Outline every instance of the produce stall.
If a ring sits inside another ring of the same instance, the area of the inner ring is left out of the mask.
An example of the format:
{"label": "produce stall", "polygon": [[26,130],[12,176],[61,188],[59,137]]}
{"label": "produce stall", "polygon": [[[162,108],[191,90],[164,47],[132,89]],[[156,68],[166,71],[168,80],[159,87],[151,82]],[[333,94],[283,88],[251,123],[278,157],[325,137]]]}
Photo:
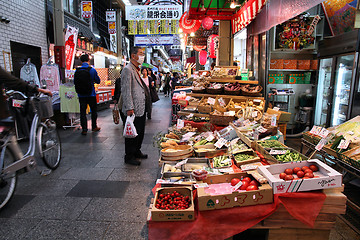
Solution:
{"label": "produce stall", "polygon": [[[160,134],[155,137],[160,154],[159,163],[161,170],[161,176],[153,190],[155,196],[151,204],[148,217],[149,239],[227,239],[247,229],[268,229],[268,239],[277,239],[285,233],[290,234],[306,233],[314,239],[328,239],[338,214],[344,214],[346,209],[346,196],[342,194],[342,175],[323,162],[316,159],[309,159],[299,152],[285,145],[282,133],[278,129],[278,120],[287,115],[262,112],[261,118],[254,120],[261,104],[248,106],[249,98],[237,104],[244,107],[244,114],[237,113],[234,119],[223,125],[221,129],[216,129],[219,125],[211,124],[211,113],[225,109],[224,113],[228,112],[231,99],[222,106],[217,96],[210,112],[206,117],[187,114],[190,120],[180,119],[165,133]],[[194,106],[194,101],[186,97],[180,101],[186,101],[187,106]]]}

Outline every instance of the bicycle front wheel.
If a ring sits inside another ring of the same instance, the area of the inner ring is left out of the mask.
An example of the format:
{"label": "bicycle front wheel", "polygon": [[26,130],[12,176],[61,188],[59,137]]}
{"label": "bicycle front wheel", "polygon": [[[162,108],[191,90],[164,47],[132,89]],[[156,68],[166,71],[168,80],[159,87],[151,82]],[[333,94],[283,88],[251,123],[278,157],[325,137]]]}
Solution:
{"label": "bicycle front wheel", "polygon": [[60,138],[57,131],[56,127],[56,123],[52,120],[48,119],[45,122],[41,123],[38,129],[38,140],[39,152],[42,159],[45,165],[49,168],[53,170],[57,168],[59,166],[61,158],[61,145]]}
{"label": "bicycle front wheel", "polygon": [[1,154],[0,161],[1,163],[1,159],[3,159],[3,163],[0,167],[1,171],[0,174],[0,209],[1,209],[9,202],[13,195],[15,191],[17,180],[17,176],[16,172],[10,173],[12,174],[3,175],[3,169],[16,161],[15,156],[12,151],[8,147],[4,146],[1,150]]}

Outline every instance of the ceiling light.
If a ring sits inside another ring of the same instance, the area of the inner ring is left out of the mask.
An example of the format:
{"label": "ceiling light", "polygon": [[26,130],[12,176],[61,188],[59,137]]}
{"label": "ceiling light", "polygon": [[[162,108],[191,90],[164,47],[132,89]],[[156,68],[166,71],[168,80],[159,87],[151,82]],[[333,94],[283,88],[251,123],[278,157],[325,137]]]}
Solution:
{"label": "ceiling light", "polygon": [[183,33],[183,32],[182,28],[179,28],[179,33]]}
{"label": "ceiling light", "polygon": [[194,31],[193,33],[192,31],[190,34],[191,37],[194,37],[195,35]]}
{"label": "ceiling light", "polygon": [[232,9],[236,8],[235,2],[233,0],[230,5],[231,10]]}

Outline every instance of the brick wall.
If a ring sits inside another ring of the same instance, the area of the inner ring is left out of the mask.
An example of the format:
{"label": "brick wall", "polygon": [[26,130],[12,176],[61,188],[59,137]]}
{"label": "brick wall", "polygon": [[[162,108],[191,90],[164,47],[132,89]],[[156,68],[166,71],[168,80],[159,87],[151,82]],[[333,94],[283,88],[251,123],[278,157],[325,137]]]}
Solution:
{"label": "brick wall", "polygon": [[4,16],[10,20],[10,23],[6,24],[0,22],[0,66],[4,68],[4,62],[3,51],[10,52],[10,41],[13,41],[34,46],[41,47],[41,51],[42,63],[45,64],[48,59],[48,50],[46,34],[45,4],[45,0],[0,0],[0,16]]}

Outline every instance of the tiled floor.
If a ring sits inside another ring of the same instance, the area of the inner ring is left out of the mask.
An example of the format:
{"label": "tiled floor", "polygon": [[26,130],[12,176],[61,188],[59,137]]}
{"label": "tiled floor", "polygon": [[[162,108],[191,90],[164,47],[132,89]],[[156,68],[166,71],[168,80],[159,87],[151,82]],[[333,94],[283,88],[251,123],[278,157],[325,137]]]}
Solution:
{"label": "tiled floor", "polygon": [[[169,125],[171,108],[170,100],[162,95],[161,100],[153,105],[152,120],[147,120],[146,131],[142,150],[149,155],[149,159],[143,161],[140,166],[133,166],[124,164],[124,140],[122,136],[122,125],[115,125],[112,121],[111,109],[107,109],[99,112],[99,124],[102,128],[100,132],[96,133],[89,132],[87,136],[81,136],[80,131],[75,129],[60,130],[63,150],[63,157],[60,167],[50,175],[46,177],[42,177],[35,172],[26,173],[20,176],[15,196],[6,208],[0,211],[0,239],[122,239],[147,239],[146,216],[151,197],[151,190],[159,174],[158,159],[158,150],[153,147],[153,135],[161,131],[166,131]],[[331,240],[347,240],[360,239],[358,235],[339,219],[335,229],[331,233]]]}

